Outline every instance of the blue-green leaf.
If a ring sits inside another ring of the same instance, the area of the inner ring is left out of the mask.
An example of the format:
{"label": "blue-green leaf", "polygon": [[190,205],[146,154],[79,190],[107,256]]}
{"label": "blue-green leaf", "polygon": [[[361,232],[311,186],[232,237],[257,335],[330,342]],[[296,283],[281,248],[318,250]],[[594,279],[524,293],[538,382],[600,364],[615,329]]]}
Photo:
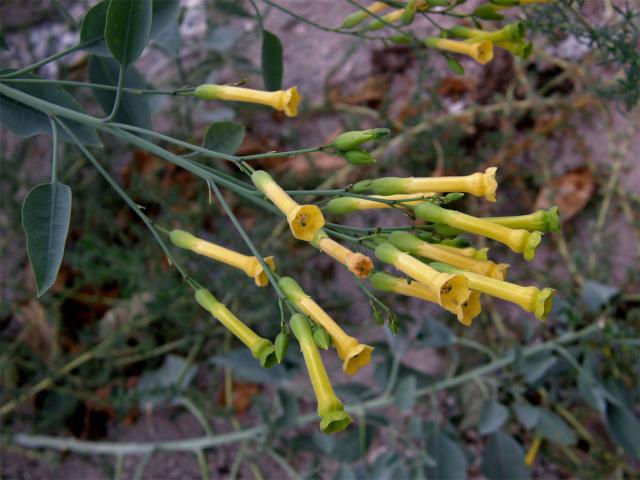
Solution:
{"label": "blue-green leaf", "polygon": [[267,90],[273,91],[281,89],[283,76],[283,50],[282,45],[278,37],[267,30],[263,31],[261,63],[263,80],[266,91]]}
{"label": "blue-green leaf", "polygon": [[85,16],[81,27],[80,36],[80,44],[90,44],[85,46],[83,50],[102,56],[111,56],[111,52],[107,46],[104,36],[106,23],[107,11],[109,4],[109,0],[104,0],[89,10]]}
{"label": "blue-green leaf", "polygon": [[518,421],[528,430],[534,427],[538,424],[540,417],[540,408],[531,405],[527,403],[523,402],[524,403],[517,403],[514,407]]}
{"label": "blue-green leaf", "polygon": [[[147,129],[152,129],[151,113],[147,96],[124,92],[121,97],[120,109],[114,118],[115,122],[125,123]],[[89,63],[88,73],[90,82],[103,85],[116,86],[120,67],[115,59],[96,56],[92,56]],[[107,114],[112,111],[116,95],[115,91],[94,88],[93,91],[104,112]],[[123,86],[131,88],[147,88],[146,82],[133,66],[126,69]]]}
{"label": "blue-green leaf", "polygon": [[528,479],[530,476],[530,472],[524,461],[524,453],[522,447],[510,436],[502,432],[496,432],[490,436],[489,441],[484,452],[481,470],[484,476],[491,480],[515,480]]}
{"label": "blue-green leaf", "polygon": [[426,468],[426,477],[441,480],[465,480],[467,477],[467,460],[460,446],[445,434],[441,432],[437,432],[428,437],[426,441],[426,449],[429,455],[436,461],[436,465],[431,467]]}
{"label": "blue-green leaf", "polygon": [[105,36],[107,44],[114,57],[124,67],[130,66],[141,55],[149,39],[152,20],[152,0],[117,0],[110,2],[107,12],[105,31]]}
{"label": "blue-green leaf", "polygon": [[[0,123],[20,137],[29,137],[40,134],[51,135],[51,124],[47,115],[37,110],[0,94]],[[83,113],[86,113],[79,103],[61,87],[48,84],[32,84],[12,82],[11,88],[54,104]],[[84,145],[103,146],[94,128],[76,121],[60,118],[73,132]],[[16,78],[35,79],[42,79],[42,77],[32,74],[24,74]],[[60,137],[68,141],[73,141],[64,130],[60,129]],[[1,70],[0,74],[10,73],[12,70]]]}
{"label": "blue-green leaf", "polygon": [[416,376],[410,375],[405,377],[399,382],[394,395],[395,404],[400,410],[405,411],[411,410],[415,404],[417,387]]}
{"label": "blue-green leaf", "polygon": [[45,293],[54,283],[63,258],[65,244],[70,221],[72,193],[69,187],[60,183],[48,183],[36,186],[29,191],[23,203],[22,210],[22,220],[27,239],[27,253],[35,277],[38,297]]}
{"label": "blue-green leaf", "polygon": [[484,403],[478,428],[480,434],[484,435],[495,432],[497,430],[506,422],[509,416],[509,410],[502,404],[493,400],[489,400]]}
{"label": "blue-green leaf", "polygon": [[173,24],[177,23],[177,18],[180,7],[180,0],[153,0],[152,5],[152,21],[150,29],[150,38],[154,38],[170,27]]}
{"label": "blue-green leaf", "polygon": [[640,460],[640,423],[637,417],[628,409],[622,404],[618,404],[611,402],[607,402],[606,411],[606,422],[609,432],[614,439],[624,450],[628,454]]}
{"label": "blue-green leaf", "polygon": [[540,408],[540,417],[537,426],[537,432],[552,442],[563,445],[572,445],[576,443],[577,439],[576,435],[574,432],[561,417],[547,409]]}
{"label": "blue-green leaf", "polygon": [[207,129],[205,133],[202,146],[207,149],[221,153],[232,155],[236,152],[244,140],[245,132],[244,126],[231,122],[213,122]]}

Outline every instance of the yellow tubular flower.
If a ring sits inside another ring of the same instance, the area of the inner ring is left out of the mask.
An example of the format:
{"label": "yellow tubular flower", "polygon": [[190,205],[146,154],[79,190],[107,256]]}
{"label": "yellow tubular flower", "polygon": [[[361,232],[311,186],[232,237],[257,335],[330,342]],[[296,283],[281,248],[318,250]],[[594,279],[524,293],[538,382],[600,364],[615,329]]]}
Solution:
{"label": "yellow tubular flower", "polygon": [[[438,304],[438,300],[428,287],[416,281],[410,282],[405,279],[398,278],[382,272],[376,272],[369,278],[373,287],[379,290],[395,293],[420,299],[433,303]],[[481,312],[480,296],[480,292],[475,291],[471,291],[469,298],[463,303],[456,308],[448,311],[456,315],[458,320],[465,326],[470,326],[473,319]]]}
{"label": "yellow tubular flower", "polygon": [[300,98],[297,87],[292,87],[286,90],[280,90],[271,92],[224,85],[204,84],[197,87],[194,92],[195,96],[201,99],[210,100],[218,100],[237,101],[265,105],[269,106],[279,111],[283,111],[287,117],[296,117]]}
{"label": "yellow tubular flower", "polygon": [[390,7],[389,5],[383,2],[374,2],[365,10],[361,10],[352,14],[345,18],[342,24],[342,28],[352,28],[358,25],[368,17],[370,13],[378,13]]}
{"label": "yellow tubular flower", "polygon": [[369,364],[373,347],[361,343],[355,338],[350,336],[312,299],[311,299],[293,279],[289,277],[284,277],[279,280],[278,284],[285,295],[296,307],[298,310],[307,315],[315,322],[323,327],[333,339],[338,355],[343,362],[343,370],[349,375],[353,375],[361,368]]}
{"label": "yellow tubular flower", "polygon": [[545,320],[552,307],[552,299],[555,293],[555,289],[545,288],[541,290],[536,287],[530,286],[522,286],[508,282],[495,279],[471,272],[463,271],[442,263],[433,263],[432,267],[443,272],[463,274],[468,280],[470,288],[492,296],[518,305],[524,310],[533,314],[541,320]]}
{"label": "yellow tubular flower", "polygon": [[391,24],[395,22],[401,18],[404,11],[404,9],[397,9],[381,17],[383,19],[376,19],[369,24],[365,29],[373,31],[384,28],[387,24]]}
{"label": "yellow tubular flower", "polygon": [[493,45],[490,41],[484,40],[473,43],[467,43],[448,39],[433,37],[428,37],[424,43],[429,47],[466,55],[472,58],[480,64],[485,64],[489,62],[493,59]]}
{"label": "yellow tubular flower", "polygon": [[461,248],[448,245],[440,244],[433,244],[434,247],[439,249],[444,250],[461,255],[467,257],[473,258],[477,260],[488,260],[488,254],[489,248],[485,248],[477,249],[473,247],[467,247]]}
{"label": "yellow tubular flower", "polygon": [[300,205],[293,200],[274,180],[266,171],[258,170],[253,173],[251,178],[255,186],[271,200],[286,216],[291,230],[294,237],[306,241],[311,241],[315,235],[325,224],[325,220],[322,213],[318,207],[314,205]]}
{"label": "yellow tubular flower", "polygon": [[436,177],[411,177],[407,178],[391,177],[387,177],[381,178],[371,181],[369,188],[376,194],[387,195],[399,193],[411,193],[418,194],[421,192],[463,192],[472,194],[481,197],[485,197],[488,201],[495,202],[496,198],[497,183],[495,177],[497,167],[488,167],[483,174],[479,172],[466,176]]}
{"label": "yellow tubular flower", "polygon": [[250,349],[254,358],[258,359],[261,365],[265,368],[271,368],[277,361],[273,344],[267,339],[260,337],[242,322],[207,290],[203,288],[197,290],[195,294],[196,301],[205,309],[210,312],[212,316],[222,323],[225,327]]}
{"label": "yellow tubular flower", "polygon": [[[336,214],[344,214],[356,211],[372,209],[376,209],[393,208],[390,204],[369,199],[350,197],[339,197],[331,200],[326,204],[326,209],[329,213]],[[435,196],[434,192],[417,192],[419,193],[389,195],[385,196],[381,195],[371,195],[370,198],[379,198],[385,200],[389,200],[398,201],[397,206],[412,206],[421,203],[424,198]],[[409,199],[409,201],[401,201]]]}
{"label": "yellow tubular flower", "polygon": [[426,286],[436,298],[438,304],[450,311],[456,311],[458,307],[468,300],[470,293],[468,286],[468,282],[463,275],[457,275],[443,274],[435,270],[428,265],[406,253],[402,252],[390,243],[383,243],[376,248],[375,253],[376,257],[382,261],[392,265],[400,271]]}
{"label": "yellow tubular flower", "polygon": [[[256,285],[262,287],[266,286],[269,282],[268,277],[261,264],[257,258],[253,256],[248,256],[227,248],[218,245],[199,238],[186,231],[176,229],[170,232],[170,238],[173,244],[181,248],[186,249],[221,262],[241,270],[254,279]],[[274,272],[276,268],[275,261],[273,256],[264,258],[265,262]]]}
{"label": "yellow tubular flower", "polygon": [[529,232],[523,229],[511,229],[484,219],[474,217],[457,211],[449,210],[426,202],[414,207],[414,211],[417,217],[431,222],[444,224],[468,232],[482,235],[500,242],[508,246],[513,251],[517,253],[522,253],[525,259],[529,261],[533,260],[535,256],[535,251],[542,238],[541,232]]}
{"label": "yellow tubular flower", "polygon": [[509,264],[500,264],[487,260],[483,261],[438,248],[434,245],[420,239],[416,236],[407,232],[395,231],[389,237],[389,241],[402,250],[414,255],[449,264],[459,268],[471,271],[500,280],[504,280]]}
{"label": "yellow tubular flower", "polygon": [[492,217],[486,217],[487,220],[500,225],[511,228],[518,228],[533,231],[561,233],[561,227],[558,208],[556,205],[546,210],[539,210],[530,214],[514,216]]}
{"label": "yellow tubular flower", "polygon": [[324,366],[318,349],[313,338],[313,334],[307,318],[300,314],[294,314],[290,320],[291,328],[300,345],[308,372],[318,403],[317,412],[321,418],[320,427],[321,431],[326,434],[343,431],[352,421],[351,417],[344,411],[343,404],[335,394]]}
{"label": "yellow tubular flower", "polygon": [[353,274],[360,278],[367,278],[373,267],[373,263],[369,257],[357,252],[353,252],[347,248],[332,239],[321,229],[316,234],[314,238],[311,242],[314,246],[348,268]]}

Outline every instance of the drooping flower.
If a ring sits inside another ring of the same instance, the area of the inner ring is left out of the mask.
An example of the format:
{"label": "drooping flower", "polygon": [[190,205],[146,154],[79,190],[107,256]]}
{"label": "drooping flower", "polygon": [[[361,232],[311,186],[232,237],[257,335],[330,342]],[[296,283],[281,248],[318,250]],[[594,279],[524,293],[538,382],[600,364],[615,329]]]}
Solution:
{"label": "drooping flower", "polygon": [[270,91],[265,91],[225,85],[208,84],[204,84],[197,87],[194,92],[195,96],[201,99],[208,100],[218,100],[235,101],[265,105],[269,106],[279,111],[283,111],[287,117],[297,117],[298,107],[301,98],[296,87],[292,87],[286,90]]}
{"label": "drooping flower", "polygon": [[299,343],[307,369],[318,403],[317,412],[321,418],[320,427],[321,431],[326,434],[343,431],[353,421],[345,410],[343,404],[335,394],[324,366],[318,349],[313,338],[313,334],[307,318],[301,314],[294,314],[290,320],[291,329]]}
{"label": "drooping flower", "polygon": [[282,277],[278,283],[281,289],[289,301],[293,303],[299,311],[307,315],[315,322],[323,327],[331,336],[337,351],[338,355],[343,362],[343,370],[349,375],[353,375],[361,368],[369,364],[373,347],[361,343],[355,338],[350,336],[310,297],[305,293],[297,282],[289,277]]}
{"label": "drooping flower", "polygon": [[220,303],[214,295],[206,289],[202,288],[196,291],[195,296],[196,301],[205,309],[210,312],[212,316],[222,323],[227,329],[249,348],[254,358],[258,359],[261,365],[265,368],[271,368],[277,361],[275,352],[275,348],[271,341],[258,335],[234,315],[224,304]]}
{"label": "drooping flower", "polygon": [[557,206],[553,206],[547,210],[542,209],[526,215],[495,217],[485,217],[485,219],[497,224],[510,228],[523,229],[530,231],[561,233],[561,226],[559,214],[559,210]]}
{"label": "drooping flower", "polygon": [[353,274],[360,278],[367,278],[373,267],[373,263],[369,257],[361,253],[352,251],[329,237],[324,230],[319,230],[311,242],[314,246],[348,268]]}
{"label": "drooping flower", "polygon": [[251,178],[255,186],[271,200],[286,216],[292,233],[296,238],[307,241],[311,241],[317,232],[324,226],[325,222],[324,216],[318,207],[314,205],[300,205],[293,200],[275,181],[268,173],[262,170],[258,170],[253,173]]}
{"label": "drooping flower", "polygon": [[[176,229],[170,232],[170,238],[173,244],[181,248],[186,249],[221,262],[238,269],[242,270],[245,274],[254,279],[256,285],[262,287],[266,286],[269,282],[268,277],[262,265],[255,256],[248,256],[205,240],[199,238],[186,231]],[[275,261],[273,256],[265,257],[264,261],[274,272],[276,268]]]}
{"label": "drooping flower", "polygon": [[493,45],[490,41],[484,40],[472,43],[467,43],[449,39],[434,37],[427,37],[424,42],[428,47],[436,48],[437,49],[466,55],[472,58],[477,62],[481,64],[485,64],[489,62],[493,59]]}

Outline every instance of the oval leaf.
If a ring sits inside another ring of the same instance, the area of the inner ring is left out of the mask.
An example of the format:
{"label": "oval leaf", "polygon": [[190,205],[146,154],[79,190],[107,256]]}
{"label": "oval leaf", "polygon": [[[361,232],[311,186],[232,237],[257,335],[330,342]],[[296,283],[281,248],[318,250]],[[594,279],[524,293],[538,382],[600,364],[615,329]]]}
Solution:
{"label": "oval leaf", "polygon": [[484,475],[490,480],[515,480],[528,479],[530,476],[530,472],[524,461],[524,452],[520,445],[510,436],[502,432],[496,432],[490,436],[489,441],[484,452],[481,470]]}
{"label": "oval leaf", "polygon": [[[121,97],[120,107],[113,121],[129,124],[147,129],[152,129],[151,114],[148,99],[143,95],[124,92]],[[89,82],[104,85],[116,86],[120,67],[115,59],[96,56],[92,56],[89,63]],[[99,89],[93,89],[94,94],[106,114],[112,111],[116,95],[115,91]],[[146,82],[133,66],[128,68],[125,74],[123,86],[131,88],[147,88]]]}
{"label": "oval leaf", "polygon": [[80,44],[87,44],[83,50],[102,56],[111,56],[111,52],[107,46],[104,36],[106,21],[107,11],[109,4],[109,0],[104,0],[90,9],[85,16],[82,25],[80,35]]}
{"label": "oval leaf", "polygon": [[[29,137],[40,134],[51,135],[51,124],[47,115],[37,110],[16,101],[0,94],[0,123],[20,137]],[[61,87],[48,84],[30,84],[17,82],[11,84],[11,88],[41,99],[82,113],[86,113],[79,103]],[[84,145],[103,146],[94,128],[76,121],[60,118],[73,132]],[[42,79],[42,77],[32,74],[24,74],[16,78],[35,79]],[[60,129],[60,137],[68,141],[73,141],[65,131]],[[1,70],[0,74],[12,72],[10,70]]]}
{"label": "oval leaf", "polygon": [[620,404],[616,404],[611,402],[607,402],[606,411],[606,421],[607,427],[611,435],[614,439],[624,450],[628,454],[640,460],[640,423],[635,415],[628,409]]}
{"label": "oval leaf", "polygon": [[538,424],[540,416],[540,408],[531,405],[527,403],[522,402],[515,405],[514,408],[519,422],[528,430],[534,427]]}
{"label": "oval leaf", "polygon": [[505,423],[509,416],[509,410],[502,404],[493,400],[489,400],[484,403],[478,428],[480,434],[484,435],[495,432],[497,430]]}
{"label": "oval leaf", "polygon": [[213,122],[206,130],[202,146],[207,149],[217,152],[232,155],[236,152],[244,140],[245,132],[244,126],[231,122]]}
{"label": "oval leaf", "polygon": [[118,0],[110,2],[107,12],[105,31],[106,42],[113,55],[123,67],[127,67],[137,59],[143,51],[149,38],[152,19],[152,5],[151,0]]}
{"label": "oval leaf", "polygon": [[283,76],[283,50],[282,45],[278,37],[267,30],[263,31],[262,48],[261,62],[263,81],[266,90],[274,91],[281,89]]}
{"label": "oval leaf", "polygon": [[394,401],[399,410],[406,411],[411,410],[415,404],[417,388],[416,376],[410,374],[399,382],[394,395]]}
{"label": "oval leaf", "polygon": [[426,448],[428,453],[436,462],[435,466],[426,468],[426,477],[441,480],[463,480],[467,478],[467,460],[460,446],[441,431],[427,437]]}
{"label": "oval leaf", "polygon": [[60,183],[49,183],[36,186],[29,191],[22,206],[22,220],[27,239],[27,248],[28,256],[35,277],[38,297],[45,293],[54,283],[63,257],[65,243],[70,221],[71,205],[71,191],[69,187]]}
{"label": "oval leaf", "polygon": [[563,445],[572,445],[576,443],[577,439],[576,435],[574,432],[561,417],[547,409],[540,408],[540,418],[537,426],[537,430],[542,436],[555,443]]}
{"label": "oval leaf", "polygon": [[180,7],[180,0],[153,0],[152,5],[152,21],[150,29],[150,38],[154,38],[170,27],[173,23],[177,23],[177,18]]}

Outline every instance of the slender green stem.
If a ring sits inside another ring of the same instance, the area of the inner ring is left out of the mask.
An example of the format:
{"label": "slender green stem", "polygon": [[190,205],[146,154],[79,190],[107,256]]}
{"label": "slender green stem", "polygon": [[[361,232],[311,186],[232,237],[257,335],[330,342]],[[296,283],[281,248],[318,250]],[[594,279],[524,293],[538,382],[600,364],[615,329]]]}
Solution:
{"label": "slender green stem", "polygon": [[260,263],[279,299],[284,301],[286,298],[278,285],[278,282],[270,267],[267,265],[262,256],[253,243],[222,195],[215,181],[212,180],[208,182],[215,194],[224,210],[238,232],[252,253]]}
{"label": "slender green stem", "polygon": [[255,11],[259,26],[261,31],[264,31],[263,18],[261,13],[257,5],[254,0],[249,0],[251,4]]}
{"label": "slender green stem", "polygon": [[9,73],[0,77],[0,79],[4,79],[13,78],[32,71],[37,69],[42,66],[58,59],[82,49],[94,43],[96,41],[75,45],[54,54],[31,65],[23,68],[19,70]]}
{"label": "slender green stem", "polygon": [[[0,78],[0,82],[11,83],[57,85],[66,87],[89,88],[101,90],[105,90],[116,91],[118,86],[99,84],[95,83],[61,80],[39,79],[7,78]],[[171,90],[165,90],[147,89],[123,87],[122,91],[126,93],[146,95],[168,95],[173,96],[193,91],[194,87],[187,87]]]}
{"label": "slender green stem", "polygon": [[208,480],[209,478],[209,472],[208,465],[205,453],[202,449],[198,449],[200,450],[197,450],[196,454],[200,468],[201,476],[202,480]]}
{"label": "slender green stem", "polygon": [[51,183],[56,185],[58,177],[57,173],[59,148],[58,147],[58,130],[57,125],[53,117],[49,117],[51,127],[52,135],[52,153],[51,176]]}
{"label": "slender green stem", "polygon": [[141,480],[143,477],[144,472],[146,468],[154,453],[154,451],[148,451],[144,456],[138,465],[134,474],[133,479],[134,480]]}
{"label": "slender green stem", "polygon": [[182,276],[189,284],[193,288],[197,284],[175,259],[171,252],[151,220],[113,178],[79,140],[73,132],[62,122],[58,118],[54,117],[55,121],[63,128],[81,151],[109,184],[123,199],[145,224],[157,241],[166,255]]}
{"label": "slender green stem", "polygon": [[282,152],[268,152],[260,154],[242,156],[238,157],[244,160],[250,160],[266,158],[287,157],[296,155],[301,154],[318,152],[322,151],[328,147],[327,145],[302,149]]}
{"label": "slender green stem", "polygon": [[123,90],[126,68],[124,65],[120,65],[116,94],[113,107],[111,113],[106,117],[102,121],[106,123],[111,121],[116,116],[118,112],[120,107]]}

